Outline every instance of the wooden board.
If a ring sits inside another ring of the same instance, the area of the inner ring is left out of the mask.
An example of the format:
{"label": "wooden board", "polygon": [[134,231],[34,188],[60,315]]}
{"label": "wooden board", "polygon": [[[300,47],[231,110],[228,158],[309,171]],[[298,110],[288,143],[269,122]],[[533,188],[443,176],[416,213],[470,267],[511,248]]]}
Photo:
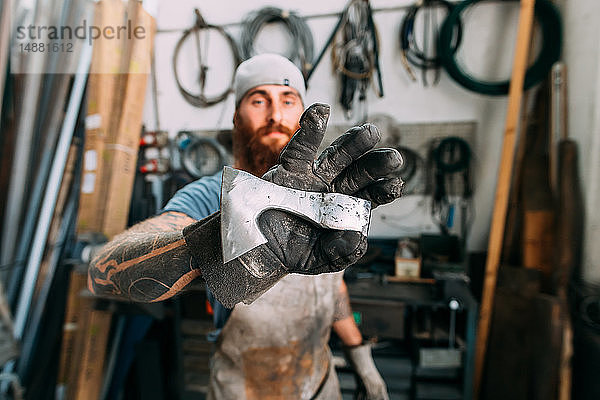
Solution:
{"label": "wooden board", "polygon": [[73,373],[79,366],[80,354],[77,350],[77,338],[82,325],[80,309],[81,309],[81,301],[80,292],[85,289],[87,282],[87,275],[74,269],[71,273],[67,297],[66,307],[63,328],[62,342],[61,347],[59,365],[59,372],[57,382],[57,392],[66,392],[69,386],[73,385],[75,380],[71,377]]}
{"label": "wooden board", "polygon": [[[143,26],[147,36],[144,40],[130,40],[113,43],[101,43],[94,53],[99,71],[93,68],[89,83],[90,97],[87,117],[86,144],[82,185],[82,199],[80,203],[78,226],[78,233],[102,233],[109,238],[125,230],[133,185],[142,121],[142,115],[155,28],[155,22],[138,1],[130,0],[127,9],[132,26]],[[61,377],[68,385],[67,398],[78,399],[99,399],[104,377],[104,367],[111,323],[112,313],[94,308],[96,299],[88,293],[73,302],[75,310],[67,315],[78,322],[74,339],[69,337],[66,345],[73,349],[71,357],[64,355],[65,359],[70,358],[72,367],[62,372]],[[120,0],[103,0],[97,4],[97,14],[105,26],[123,25],[124,8]]]}
{"label": "wooden board", "polygon": [[521,0],[515,53],[509,91],[508,103],[502,151],[496,188],[494,208],[490,233],[482,299],[477,333],[474,386],[474,398],[479,398],[479,393],[484,366],[486,349],[490,327],[497,273],[500,261],[512,172],[516,135],[521,106],[524,79],[527,63],[533,21],[535,0]]}
{"label": "wooden board", "polygon": [[[83,169],[79,211],[77,227],[78,233],[101,232],[102,227],[105,193],[102,189],[103,176],[107,174],[107,166],[105,160],[105,145],[110,134],[111,120],[115,118],[112,107],[115,100],[119,98],[117,90],[117,83],[120,78],[119,70],[122,52],[123,40],[98,38],[94,43],[92,61],[88,83],[88,106],[87,110]],[[121,0],[102,0],[95,5],[95,25],[100,26],[117,26],[121,25],[125,16],[125,9]]]}
{"label": "wooden board", "polygon": [[137,155],[141,133],[144,103],[151,62],[151,53],[155,28],[155,20],[141,6],[138,2],[135,17],[136,25],[144,27],[148,37],[143,40],[133,40],[126,82],[123,92],[123,105],[118,127],[118,134],[114,142],[107,145],[108,152],[107,157],[111,164],[111,172],[106,192],[107,196],[102,231],[109,239],[121,232],[126,228],[136,167]]}
{"label": "wooden board", "polygon": [[542,294],[518,293],[508,288],[497,288],[493,319],[486,362],[485,377],[481,398],[485,400],[540,400],[556,398],[562,339],[562,321],[560,315],[560,300],[556,297]]}
{"label": "wooden board", "polygon": [[481,399],[490,400],[510,399],[519,400],[556,399],[562,338],[561,300],[557,297],[539,293],[542,274],[540,271],[518,267],[510,267],[502,266],[499,270],[496,297],[486,360],[485,377],[482,387]]}
{"label": "wooden board", "polygon": [[[86,329],[82,332],[84,337],[83,350],[80,369],[79,370],[76,393],[74,399],[86,399],[95,400],[99,398],[100,393],[102,386],[105,362],[106,348],[108,341],[112,313],[108,311],[91,309],[87,316],[87,320]],[[85,301],[95,301],[92,299],[85,299]]]}

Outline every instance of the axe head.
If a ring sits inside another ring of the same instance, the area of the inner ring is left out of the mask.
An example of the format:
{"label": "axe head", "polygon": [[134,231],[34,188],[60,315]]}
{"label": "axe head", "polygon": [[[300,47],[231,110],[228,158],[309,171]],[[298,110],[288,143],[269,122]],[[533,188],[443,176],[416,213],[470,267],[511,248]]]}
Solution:
{"label": "axe head", "polygon": [[[366,236],[368,232],[371,206],[370,201],[337,193],[309,192],[280,186],[259,178],[249,173],[228,167],[224,167],[221,192],[221,231],[223,255],[223,262],[228,262],[267,242],[258,225],[258,219],[262,212],[269,209],[281,210],[310,221],[320,227],[329,229],[358,231]],[[263,277],[259,271],[249,271],[259,278]]]}

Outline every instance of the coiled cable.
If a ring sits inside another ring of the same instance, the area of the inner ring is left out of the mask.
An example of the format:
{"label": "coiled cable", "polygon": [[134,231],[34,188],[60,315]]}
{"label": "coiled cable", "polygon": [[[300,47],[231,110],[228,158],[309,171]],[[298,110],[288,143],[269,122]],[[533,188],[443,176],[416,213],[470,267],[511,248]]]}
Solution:
{"label": "coiled cable", "polygon": [[303,75],[306,81],[309,72],[312,68],[312,63],[314,55],[314,45],[311,31],[304,19],[292,11],[282,9],[275,7],[265,7],[249,14],[244,20],[242,27],[240,43],[240,52],[244,60],[249,58],[257,54],[254,45],[255,39],[262,28],[267,24],[277,22],[282,23],[288,31],[293,41],[285,56],[294,62],[298,62]]}
{"label": "coiled cable", "polygon": [[[478,93],[490,95],[507,95],[509,88],[509,81],[492,82],[480,80],[467,74],[459,65],[455,57],[456,48],[453,44],[455,26],[461,23],[461,14],[468,7],[486,0],[465,0],[455,6],[444,22],[440,31],[438,46],[438,52],[444,68],[455,81],[467,89]],[[562,34],[562,27],[560,14],[554,5],[548,0],[536,0],[535,5],[535,17],[540,26],[543,41],[541,50],[536,60],[527,70],[524,83],[524,91],[540,82],[547,76],[555,62],[559,60],[561,52]]]}
{"label": "coiled cable", "polygon": [[[434,188],[432,202],[432,217],[438,221],[438,225],[443,234],[448,234],[448,228],[452,227],[455,206],[451,202],[450,195],[457,195],[461,197],[462,210],[461,233],[465,238],[468,230],[467,213],[472,201],[471,167],[472,153],[469,145],[463,138],[451,136],[443,139],[433,146],[431,156]],[[462,182],[455,182],[456,174],[462,178]],[[458,192],[462,185],[462,193]]]}
{"label": "coiled cable", "polygon": [[[355,94],[358,90],[358,100],[362,102],[366,99],[366,89],[374,71],[377,71],[378,83],[378,96],[383,97],[383,88],[381,72],[379,65],[379,39],[372,15],[372,10],[368,1],[360,0],[352,0],[348,5],[340,18],[336,34],[333,38],[331,57],[334,68],[341,73],[341,79],[342,91],[340,97],[340,102],[346,113],[346,118],[350,117]],[[337,33],[341,33],[341,39],[336,38]]]}
{"label": "coiled cable", "polygon": [[[423,71],[423,82],[427,86],[426,75],[427,70],[432,69],[436,71],[435,80],[435,84],[439,79],[439,70],[441,66],[441,58],[436,54],[430,56],[426,50],[427,35],[430,23],[431,15],[426,15],[423,41],[424,45],[423,49],[420,48],[415,38],[414,26],[417,14],[427,8],[436,7],[443,7],[449,15],[455,5],[445,0],[424,0],[416,3],[410,7],[402,20],[399,35],[401,48],[402,62],[412,80],[416,81],[417,79],[409,63]],[[459,19],[454,26],[453,34],[456,36],[451,46],[455,52],[458,47],[462,38],[462,25]],[[435,35],[439,35],[436,27],[432,27]],[[427,10],[428,14],[432,10]]]}

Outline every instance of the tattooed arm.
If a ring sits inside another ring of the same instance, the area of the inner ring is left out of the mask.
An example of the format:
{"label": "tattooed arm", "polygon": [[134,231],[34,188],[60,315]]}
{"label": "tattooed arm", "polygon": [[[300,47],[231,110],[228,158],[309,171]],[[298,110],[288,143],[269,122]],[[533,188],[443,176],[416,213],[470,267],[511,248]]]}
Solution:
{"label": "tattooed arm", "polygon": [[201,276],[201,271],[193,266],[192,257],[187,248],[182,233],[183,228],[197,221],[182,213],[174,212],[167,212],[139,223],[116,237],[102,248],[100,252],[91,262],[88,275],[88,287],[94,294],[142,302],[151,302],[164,300],[180,292],[194,279]]}
{"label": "tattooed arm", "polygon": [[334,314],[333,328],[345,346],[356,346],[361,344],[363,339],[361,334],[355,322],[351,308],[349,296],[346,284],[342,280],[336,299]]}

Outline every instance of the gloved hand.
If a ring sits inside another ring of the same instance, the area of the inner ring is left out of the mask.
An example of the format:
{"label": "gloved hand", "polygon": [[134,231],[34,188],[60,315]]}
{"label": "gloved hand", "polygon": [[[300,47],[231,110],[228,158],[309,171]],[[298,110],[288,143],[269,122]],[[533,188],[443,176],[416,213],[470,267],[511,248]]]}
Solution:
{"label": "gloved hand", "polygon": [[357,384],[358,388],[355,400],[389,400],[386,384],[376,368],[372,356],[370,343],[357,346],[344,348],[344,353],[349,363],[350,363],[358,378]]}
{"label": "gloved hand", "polygon": [[[315,160],[317,151],[325,134],[330,106],[323,104],[314,104],[304,111],[300,119],[300,128],[281,153],[279,162],[261,178],[279,185],[312,192],[336,192],[363,198],[371,201],[373,207],[393,201],[401,195],[402,180],[395,174],[403,162],[400,155],[395,149],[371,150],[380,141],[380,133],[375,126],[368,124],[353,128],[336,140]],[[298,217],[280,210],[269,210],[264,212],[259,220],[261,231],[268,240],[267,248],[272,251],[288,272],[315,274],[338,271],[356,262],[366,252],[367,238],[361,232],[322,229]]]}
{"label": "gloved hand", "polygon": [[[267,290],[288,273],[316,274],[341,270],[357,261],[366,252],[367,238],[361,232],[345,230],[331,230],[318,227],[292,214],[278,210],[266,210],[259,217],[258,225],[267,242],[224,264],[221,253],[214,250],[221,249],[220,214],[215,214],[184,229],[183,235],[196,267],[202,269],[202,275],[215,297],[227,308],[231,308],[240,301],[250,303]],[[317,151],[324,136],[329,115],[329,106],[322,104],[314,104],[307,109],[300,118],[300,128],[280,154],[280,162],[261,177],[278,185],[306,191],[319,192],[336,192],[363,198],[371,201],[372,207],[393,201],[401,195],[402,182],[397,173],[402,163],[400,154],[394,149],[373,149],[380,139],[380,132],[371,124],[353,128],[336,140],[315,160]]]}

